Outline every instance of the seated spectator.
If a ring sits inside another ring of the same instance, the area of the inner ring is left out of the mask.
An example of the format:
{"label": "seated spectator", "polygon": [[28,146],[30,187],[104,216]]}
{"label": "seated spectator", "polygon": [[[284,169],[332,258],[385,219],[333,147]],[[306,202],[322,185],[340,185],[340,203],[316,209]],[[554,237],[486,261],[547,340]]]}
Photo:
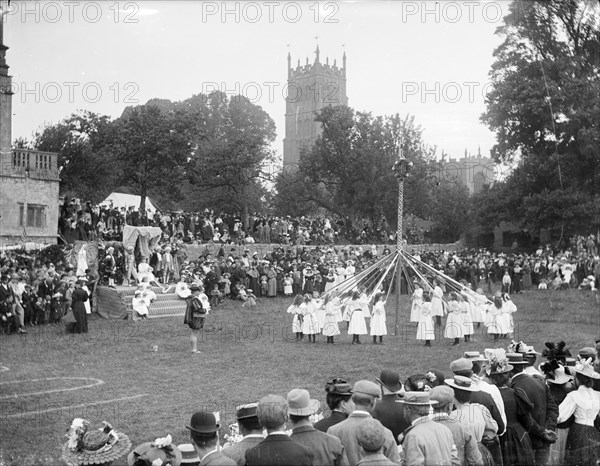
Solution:
{"label": "seated spectator", "polygon": [[132,300],[132,308],[134,312],[134,320],[147,319],[149,311],[149,305],[146,299],[142,295],[142,290],[136,290],[134,296]]}

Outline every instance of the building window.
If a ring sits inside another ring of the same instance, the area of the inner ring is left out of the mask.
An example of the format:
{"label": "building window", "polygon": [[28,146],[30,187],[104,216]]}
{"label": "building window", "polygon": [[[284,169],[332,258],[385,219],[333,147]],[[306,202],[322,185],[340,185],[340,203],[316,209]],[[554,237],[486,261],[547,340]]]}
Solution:
{"label": "building window", "polygon": [[26,210],[24,204],[19,204],[19,227],[23,227],[25,222],[26,222],[25,226],[28,228],[42,228],[42,229],[46,227],[46,206],[30,204],[27,205]]}

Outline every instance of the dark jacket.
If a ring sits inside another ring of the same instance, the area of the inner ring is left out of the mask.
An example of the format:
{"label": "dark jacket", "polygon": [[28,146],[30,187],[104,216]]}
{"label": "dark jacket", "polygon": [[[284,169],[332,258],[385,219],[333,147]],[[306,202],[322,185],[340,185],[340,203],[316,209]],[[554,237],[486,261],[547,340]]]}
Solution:
{"label": "dark jacket", "polygon": [[312,458],[311,454],[307,449],[293,441],[286,434],[270,434],[260,444],[246,451],[246,465],[251,466],[310,466]]}

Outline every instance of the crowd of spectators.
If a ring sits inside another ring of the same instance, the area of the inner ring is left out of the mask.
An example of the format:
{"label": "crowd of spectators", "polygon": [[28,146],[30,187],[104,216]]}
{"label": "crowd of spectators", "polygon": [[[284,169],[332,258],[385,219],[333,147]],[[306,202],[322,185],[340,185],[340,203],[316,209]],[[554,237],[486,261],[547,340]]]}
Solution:
{"label": "crowd of spectators", "polygon": [[[271,243],[295,245],[389,243],[394,241],[395,232],[390,229],[385,219],[380,219],[375,226],[366,221],[353,222],[348,218],[342,218],[273,216],[253,213],[248,216],[247,227],[243,222],[240,214],[232,214],[207,209],[202,212],[185,212],[181,211],[159,212],[146,211],[141,213],[135,208],[117,208],[112,205],[96,205],[73,198],[69,200],[61,199],[59,222],[59,232],[65,237],[86,241],[93,240],[117,241],[121,239],[124,225],[161,227],[166,238],[181,240],[186,243],[209,243],[236,244]],[[410,237],[415,239],[419,236],[411,233]]]}
{"label": "crowd of spectators", "polygon": [[404,378],[396,368],[385,368],[376,376],[372,373],[353,383],[339,376],[325,383],[324,396],[328,410],[323,410],[316,396],[300,386],[286,393],[266,394],[256,402],[236,406],[233,423],[228,426],[221,424],[226,415],[205,409],[193,413],[187,426],[186,443],[176,445],[170,435],[132,447],[129,437],[106,423],[97,431],[84,419],[74,419],[62,450],[62,459],[70,465],[107,464],[127,454],[127,464],[134,466],[181,465],[224,465],[372,466],[458,465],[482,466],[521,465],[525,466],[597,464],[600,459],[600,433],[597,428],[600,409],[598,341],[572,355],[564,342],[547,342],[542,353],[522,342],[513,341],[508,346],[464,352],[446,368],[422,368],[422,372]]}

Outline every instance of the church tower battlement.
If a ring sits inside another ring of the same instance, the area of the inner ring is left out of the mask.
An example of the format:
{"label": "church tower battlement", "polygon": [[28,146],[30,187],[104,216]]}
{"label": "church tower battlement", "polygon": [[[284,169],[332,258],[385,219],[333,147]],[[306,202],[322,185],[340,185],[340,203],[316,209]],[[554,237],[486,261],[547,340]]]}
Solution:
{"label": "church tower battlement", "polygon": [[331,66],[327,57],[324,64],[320,60],[320,51],[317,44],[314,63],[309,63],[308,57],[305,64],[301,65],[299,59],[297,66],[293,68],[291,62],[291,56],[288,52],[288,75],[285,122],[285,132],[283,156],[284,169],[294,169],[298,166],[301,148],[310,149],[322,131],[320,123],[315,121],[315,113],[319,111],[326,106],[348,105],[348,100],[346,92],[346,77],[347,69],[345,52],[342,59],[342,66],[338,68],[336,59]]}

